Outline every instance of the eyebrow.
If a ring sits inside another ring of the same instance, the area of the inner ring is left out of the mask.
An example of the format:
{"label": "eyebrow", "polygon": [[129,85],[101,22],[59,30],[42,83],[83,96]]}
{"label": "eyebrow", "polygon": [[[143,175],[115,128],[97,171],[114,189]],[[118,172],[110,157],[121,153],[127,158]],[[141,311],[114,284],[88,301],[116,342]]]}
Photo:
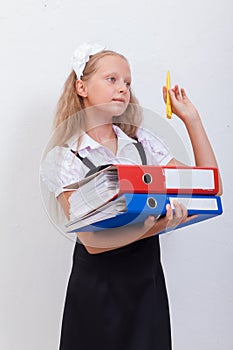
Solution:
{"label": "eyebrow", "polygon": [[[112,71],[107,72],[103,73],[104,76],[115,75],[119,76],[119,73]],[[132,80],[131,76],[127,76],[126,75],[125,80],[130,80],[131,81]]]}

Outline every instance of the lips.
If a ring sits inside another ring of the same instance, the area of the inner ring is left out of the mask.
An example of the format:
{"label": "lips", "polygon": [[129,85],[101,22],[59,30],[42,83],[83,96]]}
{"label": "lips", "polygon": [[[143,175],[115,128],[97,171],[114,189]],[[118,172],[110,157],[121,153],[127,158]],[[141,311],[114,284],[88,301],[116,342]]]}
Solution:
{"label": "lips", "polygon": [[115,98],[111,100],[115,102],[125,103],[125,99],[121,98]]}

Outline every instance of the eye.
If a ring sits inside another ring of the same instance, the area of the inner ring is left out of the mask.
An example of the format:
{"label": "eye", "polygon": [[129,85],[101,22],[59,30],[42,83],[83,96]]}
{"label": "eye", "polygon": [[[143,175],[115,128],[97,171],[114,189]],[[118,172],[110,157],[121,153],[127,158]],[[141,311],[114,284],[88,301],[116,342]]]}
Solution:
{"label": "eye", "polygon": [[126,87],[127,87],[129,90],[131,86],[131,82],[125,82]]}
{"label": "eye", "polygon": [[107,80],[111,83],[115,83],[116,82],[116,78],[114,77],[108,77]]}

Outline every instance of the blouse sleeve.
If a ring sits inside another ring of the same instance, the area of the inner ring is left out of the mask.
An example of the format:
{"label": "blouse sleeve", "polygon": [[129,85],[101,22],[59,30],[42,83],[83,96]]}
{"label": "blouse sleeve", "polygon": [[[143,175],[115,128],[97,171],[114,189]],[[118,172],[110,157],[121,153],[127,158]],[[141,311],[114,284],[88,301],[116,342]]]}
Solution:
{"label": "blouse sleeve", "polygon": [[138,141],[142,143],[143,146],[146,151],[148,165],[167,165],[169,161],[173,158],[174,158],[169,149],[162,139],[161,139],[156,135],[142,128],[139,128],[137,134]]}
{"label": "blouse sleeve", "polygon": [[71,152],[69,148],[57,146],[48,152],[41,164],[40,173],[41,179],[45,185],[46,185],[50,192],[53,192],[56,197],[64,191],[63,187],[79,180],[83,177],[83,171],[81,163],[77,157]]}

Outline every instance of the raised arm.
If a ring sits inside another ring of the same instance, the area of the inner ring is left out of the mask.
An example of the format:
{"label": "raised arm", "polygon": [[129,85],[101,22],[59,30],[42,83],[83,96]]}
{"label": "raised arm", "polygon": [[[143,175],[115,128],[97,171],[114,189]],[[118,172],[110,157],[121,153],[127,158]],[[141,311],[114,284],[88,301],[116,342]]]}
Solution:
{"label": "raised arm", "polygon": [[[199,114],[197,110],[187,96],[183,88],[179,89],[178,85],[175,85],[175,87],[169,91],[172,107],[172,112],[178,116],[184,123],[188,132],[192,146],[195,160],[195,165],[202,167],[214,167],[219,168],[211,145],[203,125]],[[219,191],[218,195],[221,195],[223,191],[222,186],[221,178],[219,172]],[[163,87],[163,93],[164,101],[166,101],[166,87]],[[168,164],[170,165],[181,164],[177,161],[173,160]]]}

